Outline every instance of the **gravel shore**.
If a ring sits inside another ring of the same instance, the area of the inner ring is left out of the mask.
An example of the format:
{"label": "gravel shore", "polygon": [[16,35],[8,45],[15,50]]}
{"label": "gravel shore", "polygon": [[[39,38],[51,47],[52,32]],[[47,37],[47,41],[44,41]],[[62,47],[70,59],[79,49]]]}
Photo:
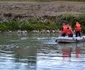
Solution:
{"label": "gravel shore", "polygon": [[23,2],[14,2],[10,1],[12,2],[8,1],[10,2],[5,2],[1,1],[0,4],[0,21],[4,21],[17,20],[26,20],[32,17],[36,17],[47,16],[57,16],[62,15],[66,13],[70,13],[76,15],[81,14],[79,13],[85,12],[85,2],[77,2],[63,1],[48,2],[25,2],[27,1]]}

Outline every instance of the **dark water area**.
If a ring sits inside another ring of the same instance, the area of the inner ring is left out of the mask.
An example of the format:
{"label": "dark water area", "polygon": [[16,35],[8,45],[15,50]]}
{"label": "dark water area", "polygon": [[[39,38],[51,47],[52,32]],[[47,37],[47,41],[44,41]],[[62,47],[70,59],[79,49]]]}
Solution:
{"label": "dark water area", "polygon": [[48,33],[43,34],[39,33],[18,33],[14,32],[12,33],[4,32],[6,33],[1,33],[0,36],[0,70],[67,70],[65,69],[70,70],[84,70],[85,66],[85,44],[84,42],[78,43],[70,43],[66,44],[62,43],[60,44],[55,42],[56,38],[60,35],[56,33],[52,34]]}

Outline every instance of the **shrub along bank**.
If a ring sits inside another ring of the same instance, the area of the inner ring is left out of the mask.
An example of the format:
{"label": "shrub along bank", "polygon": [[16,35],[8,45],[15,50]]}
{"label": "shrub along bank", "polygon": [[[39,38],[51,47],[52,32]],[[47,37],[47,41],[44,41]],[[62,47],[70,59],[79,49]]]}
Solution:
{"label": "shrub along bank", "polygon": [[34,18],[27,21],[12,21],[0,23],[0,31],[5,31],[12,30],[10,31],[23,30],[28,30],[26,31],[30,30],[28,31],[37,30],[43,30],[41,29],[50,30],[59,30],[57,29],[61,30],[62,23],[70,23],[70,24],[72,27],[74,31],[75,25],[76,20],[79,21],[82,27],[82,31],[84,34],[85,30],[85,14],[82,14],[75,16],[71,14],[66,14],[61,16],[55,17],[50,17],[50,19],[47,17],[43,19],[39,18]]}
{"label": "shrub along bank", "polygon": [[8,31],[9,30],[13,31],[20,30],[28,30],[26,31],[31,30],[29,31],[36,30],[40,30],[44,29],[47,30],[58,29],[55,23],[51,22],[52,21],[44,22],[43,22],[35,20],[30,20],[28,21],[21,21],[23,22],[17,21],[13,21],[2,23],[0,25],[0,31]]}
{"label": "shrub along bank", "polygon": [[59,27],[57,28],[61,29],[62,25],[61,27],[62,23],[69,23],[72,27],[73,31],[75,28],[75,24],[77,20],[81,25],[82,29],[81,32],[85,33],[85,14],[83,13],[84,14],[80,14],[76,16],[75,16],[71,14],[66,14],[59,18],[57,18],[57,22],[59,22],[58,25]]}

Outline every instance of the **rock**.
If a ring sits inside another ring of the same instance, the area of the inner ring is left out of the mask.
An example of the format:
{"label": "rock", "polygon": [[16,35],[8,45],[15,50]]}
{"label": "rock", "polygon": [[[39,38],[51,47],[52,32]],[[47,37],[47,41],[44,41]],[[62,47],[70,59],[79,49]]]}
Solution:
{"label": "rock", "polygon": [[83,12],[85,9],[85,4],[82,2],[75,2],[65,1],[61,2],[63,1],[51,2],[9,2],[11,1],[7,2],[2,2],[4,1],[0,2],[0,22],[16,21],[20,21],[18,20],[22,21],[27,20],[34,17],[36,18],[37,17],[49,16],[47,17],[52,16],[59,16],[68,12],[70,12],[72,14],[80,14],[81,9]]}

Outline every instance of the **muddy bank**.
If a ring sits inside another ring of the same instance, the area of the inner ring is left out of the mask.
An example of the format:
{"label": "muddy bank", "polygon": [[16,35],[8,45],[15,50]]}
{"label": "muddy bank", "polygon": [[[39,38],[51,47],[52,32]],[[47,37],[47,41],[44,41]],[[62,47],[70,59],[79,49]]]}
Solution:
{"label": "muddy bank", "polygon": [[63,14],[70,13],[74,15],[77,15],[85,11],[85,3],[83,2],[74,2],[62,1],[58,1],[56,2],[0,2],[0,22],[16,21],[22,21],[29,20],[31,18],[37,18],[47,16],[49,17],[54,16],[62,16]]}

